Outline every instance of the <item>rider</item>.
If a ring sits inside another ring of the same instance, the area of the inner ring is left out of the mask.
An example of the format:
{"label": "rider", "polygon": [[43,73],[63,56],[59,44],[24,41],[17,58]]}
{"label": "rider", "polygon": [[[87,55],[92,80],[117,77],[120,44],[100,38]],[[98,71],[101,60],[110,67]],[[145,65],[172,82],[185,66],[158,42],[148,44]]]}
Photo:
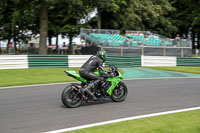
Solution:
{"label": "rider", "polygon": [[[106,74],[103,69],[103,64],[106,60],[107,54],[106,55],[106,51],[102,50],[99,50],[97,53],[97,55],[91,56],[82,66],[79,71],[79,74],[84,78],[88,80],[92,80],[94,82],[90,82],[89,85],[84,88],[84,90],[92,96],[94,100],[98,100],[97,99],[94,94],[90,91],[92,87],[99,85],[100,82],[105,80],[103,79],[106,78],[111,77],[111,75],[110,74]],[[103,76],[101,77],[93,73],[98,67],[99,72]]]}

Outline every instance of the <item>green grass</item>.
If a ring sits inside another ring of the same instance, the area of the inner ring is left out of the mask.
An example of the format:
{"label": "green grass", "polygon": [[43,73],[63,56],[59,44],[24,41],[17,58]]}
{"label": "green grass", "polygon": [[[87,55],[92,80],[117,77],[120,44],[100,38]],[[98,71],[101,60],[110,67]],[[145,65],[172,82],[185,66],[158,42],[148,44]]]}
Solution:
{"label": "green grass", "polygon": [[1,87],[10,86],[26,85],[39,84],[52,83],[67,82],[76,81],[76,80],[68,76],[64,73],[64,70],[74,70],[78,71],[80,69],[78,68],[31,68],[29,69],[10,69],[0,70],[0,85]]}
{"label": "green grass", "polygon": [[110,124],[102,126],[98,126],[90,128],[83,129],[69,132],[70,133],[200,133],[200,110],[193,110],[195,111],[191,111],[173,114],[159,116],[147,118],[133,120],[121,122],[119,123]]}
{"label": "green grass", "polygon": [[[75,70],[77,73],[79,70],[79,68],[31,68],[27,69],[6,69],[0,70],[0,87],[14,86],[25,85],[41,84],[52,83],[69,82],[76,81],[78,81],[73,78],[68,76],[64,73],[64,70]],[[105,68],[105,70],[107,69],[109,68]],[[123,73],[121,70],[120,71]]]}
{"label": "green grass", "polygon": [[[25,85],[39,84],[52,83],[67,82],[76,81],[78,81],[68,76],[64,73],[64,70],[74,70],[78,72],[79,68],[31,68],[29,69],[10,69],[0,70],[0,87],[12,86]],[[175,71],[189,73],[200,74],[200,67],[181,67],[177,66],[179,67],[147,67],[149,68],[163,70],[171,71]],[[120,71],[123,73],[123,72],[121,69]]]}
{"label": "green grass", "polygon": [[189,73],[196,74],[200,74],[200,67],[194,67],[182,66],[178,66],[176,67],[147,67],[145,68],[150,68],[160,70],[173,71],[180,72]]}

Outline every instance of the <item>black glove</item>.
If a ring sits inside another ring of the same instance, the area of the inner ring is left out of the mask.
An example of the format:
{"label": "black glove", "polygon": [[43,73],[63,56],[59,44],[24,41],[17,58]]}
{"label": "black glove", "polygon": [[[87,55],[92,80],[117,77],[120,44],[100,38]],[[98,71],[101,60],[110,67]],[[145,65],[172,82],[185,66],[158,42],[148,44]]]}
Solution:
{"label": "black glove", "polygon": [[114,74],[115,73],[110,73],[110,77],[115,77]]}

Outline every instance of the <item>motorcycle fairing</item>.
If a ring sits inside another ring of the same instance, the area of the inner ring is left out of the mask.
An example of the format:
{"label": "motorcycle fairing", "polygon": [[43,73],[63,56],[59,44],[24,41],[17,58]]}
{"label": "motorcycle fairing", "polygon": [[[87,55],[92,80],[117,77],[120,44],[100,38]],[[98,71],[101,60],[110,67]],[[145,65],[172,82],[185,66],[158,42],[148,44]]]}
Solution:
{"label": "motorcycle fairing", "polygon": [[72,77],[82,82],[86,83],[87,81],[87,80],[81,77],[76,71],[72,70],[67,70],[69,71],[64,71],[67,75]]}
{"label": "motorcycle fairing", "polygon": [[108,78],[105,80],[111,82],[111,86],[109,88],[106,92],[110,95],[111,95],[114,89],[118,84],[121,80],[120,79],[119,77],[116,77],[112,78]]}

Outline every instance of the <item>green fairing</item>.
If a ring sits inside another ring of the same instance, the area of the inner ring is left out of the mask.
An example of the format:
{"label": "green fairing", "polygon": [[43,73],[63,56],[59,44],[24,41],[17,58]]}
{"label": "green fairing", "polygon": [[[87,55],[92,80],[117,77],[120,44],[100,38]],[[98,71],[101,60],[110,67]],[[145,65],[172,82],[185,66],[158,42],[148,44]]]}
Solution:
{"label": "green fairing", "polygon": [[76,71],[70,70],[68,71],[64,71],[71,75],[76,79],[82,82],[87,82],[87,80],[83,78],[78,74],[77,73]]}
{"label": "green fairing", "polygon": [[107,91],[107,92],[110,96],[112,93],[112,92],[116,86],[120,81],[120,78],[118,77],[114,77],[116,78],[109,78],[105,81],[110,81],[111,82],[111,86],[110,87]]}
{"label": "green fairing", "polygon": [[122,78],[123,80],[123,76],[118,70],[119,76],[110,78],[108,78],[105,80],[111,82],[111,86],[110,87],[107,91],[108,94],[111,95],[113,91],[116,86],[121,80]]}
{"label": "green fairing", "polygon": [[[118,70],[119,75],[116,77],[111,77],[106,79],[106,81],[111,82],[111,86],[110,87],[107,91],[107,92],[110,96],[112,93],[112,92],[117,85],[121,80],[122,78],[123,80],[123,76]],[[87,80],[83,78],[78,74],[77,75],[76,71],[72,71],[70,70],[68,71],[64,71],[71,75],[72,76],[76,79],[82,82],[87,82]],[[101,76],[101,75],[98,70],[93,73],[99,76]]]}

